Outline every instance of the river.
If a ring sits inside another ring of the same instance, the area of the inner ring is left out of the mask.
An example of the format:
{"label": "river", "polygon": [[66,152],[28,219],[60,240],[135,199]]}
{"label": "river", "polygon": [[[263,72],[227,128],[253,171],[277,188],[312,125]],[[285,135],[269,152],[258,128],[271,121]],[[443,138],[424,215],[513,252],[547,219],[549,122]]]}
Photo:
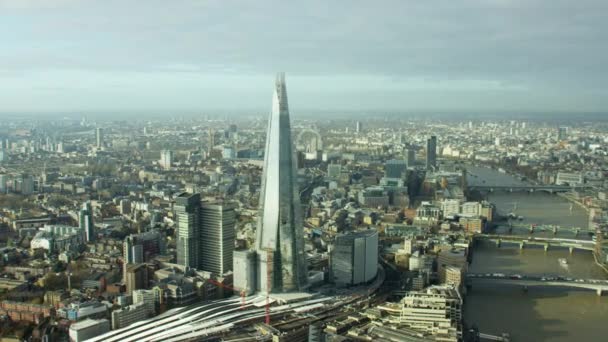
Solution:
{"label": "river", "polygon": [[[525,293],[520,286],[501,285],[491,281],[475,282],[467,296],[464,309],[466,323],[477,325],[482,332],[499,335],[503,332],[509,333],[513,341],[608,341],[608,326],[605,321],[608,316],[608,297],[598,297],[594,291],[555,288],[531,287]],[[477,273],[495,272],[529,274],[555,274],[578,278],[607,279],[606,274],[594,264],[591,252],[575,250],[571,255],[567,249],[553,248],[546,252],[541,248],[532,247],[520,250],[518,246],[503,245],[500,249],[490,242],[480,242],[475,246],[470,271]],[[588,213],[576,204],[571,207],[568,201],[556,195],[541,192],[531,193],[520,193],[496,192],[488,195],[487,199],[496,204],[499,212],[506,213],[513,211],[524,218],[516,224],[554,225],[586,228],[588,224]],[[468,167],[475,176],[469,176],[468,184],[521,184],[520,179],[486,168]],[[574,238],[574,233],[567,231],[558,231],[557,237]],[[528,234],[527,228],[514,228],[513,234]],[[557,258],[567,258],[569,267],[560,266]],[[553,236],[552,232],[537,231],[535,235]],[[508,227],[498,227],[498,232],[505,233]],[[582,233],[577,238],[589,239],[589,235]]]}

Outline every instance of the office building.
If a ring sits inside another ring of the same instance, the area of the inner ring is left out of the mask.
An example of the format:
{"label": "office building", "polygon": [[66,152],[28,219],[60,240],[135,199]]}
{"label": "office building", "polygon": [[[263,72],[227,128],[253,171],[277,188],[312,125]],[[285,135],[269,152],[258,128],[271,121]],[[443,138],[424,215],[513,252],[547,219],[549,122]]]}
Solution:
{"label": "office building", "polygon": [[201,241],[202,255],[200,269],[218,275],[222,275],[233,269],[233,254],[236,234],[235,231],[236,218],[235,205],[232,203],[220,203],[216,204],[204,203],[201,208]]}
{"label": "office building", "polygon": [[71,324],[69,328],[69,337],[71,342],[81,342],[92,338],[101,335],[110,331],[110,322],[106,319],[85,319],[85,320]]}
{"label": "office building", "polygon": [[200,222],[201,216],[200,194],[194,194],[182,193],[176,199],[175,206],[175,210],[177,222],[177,263],[191,268],[198,269],[201,265],[201,249],[202,242],[200,238],[201,234],[201,226]]}
{"label": "office building", "polygon": [[0,174],[0,193],[4,194],[8,192],[8,189],[7,184],[9,180],[9,179],[8,175],[4,174]]}
{"label": "office building", "polygon": [[125,307],[121,309],[112,311],[111,317],[112,319],[112,329],[118,329],[126,327],[132,324],[143,320],[148,318],[148,313],[146,305],[143,303],[138,303]]}
{"label": "office building", "polygon": [[209,128],[208,131],[208,152],[210,155],[213,148],[216,144],[215,134],[215,130],[213,128]]}
{"label": "office building", "polygon": [[369,187],[360,191],[358,196],[358,200],[360,204],[364,207],[370,208],[387,207],[389,204],[389,196],[388,191],[381,187]]}
{"label": "office building", "polygon": [[407,165],[405,160],[391,159],[393,160],[388,160],[385,164],[385,177],[392,179],[400,179],[404,178],[407,169]]}
{"label": "office building", "polygon": [[256,281],[257,254],[251,250],[238,250],[233,252],[233,282],[234,288],[240,291],[244,291],[248,295],[253,294],[256,289],[257,279]]}
{"label": "office building", "polygon": [[228,146],[226,146],[223,148],[222,157],[224,159],[235,159],[237,154],[236,150],[232,147]]}
{"label": "office building", "polygon": [[415,165],[416,161],[416,150],[412,148],[408,148],[407,151],[407,165],[408,167],[412,167]]}
{"label": "office building", "polygon": [[143,289],[137,289],[139,290],[134,290],[132,295],[133,297],[133,304],[137,304],[141,303],[145,306],[149,316],[155,315],[156,311],[157,298],[156,291]]}
{"label": "office building", "polygon": [[461,212],[463,216],[479,216],[480,214],[481,204],[478,202],[464,202],[462,206],[462,210]]}
{"label": "office building", "polygon": [[404,238],[403,250],[405,254],[410,254],[411,256],[412,252],[416,249],[416,244],[414,239],[409,237],[405,237],[407,238]]}
{"label": "office building", "polygon": [[339,164],[330,164],[326,167],[328,168],[327,173],[327,177],[335,180],[339,178],[341,173],[341,165]]}
{"label": "office building", "polygon": [[437,156],[436,158],[437,150],[437,140],[436,136],[431,136],[427,141],[427,145],[426,166],[427,170],[435,170],[436,168],[436,162]]}
{"label": "office building", "polygon": [[584,179],[582,173],[578,172],[558,172],[556,176],[555,184],[558,185],[565,185],[576,186],[581,185],[584,183]]}
{"label": "office building", "polygon": [[400,303],[386,303],[379,306],[378,309],[392,316],[391,321],[397,321],[401,327],[412,329],[419,332],[432,335],[433,340],[440,341],[451,341],[456,342],[462,340],[462,299],[455,287],[447,285],[448,286],[432,286],[422,291],[408,291]]}
{"label": "office building", "polygon": [[159,164],[163,169],[167,170],[171,168],[173,161],[173,151],[169,150],[162,150],[160,154],[160,157]]}
{"label": "office building", "polygon": [[375,230],[363,230],[365,231],[353,232],[337,236],[332,250],[331,263],[333,279],[337,286],[349,286],[364,283],[374,279],[377,273],[378,261],[378,232]]}
{"label": "office building", "polygon": [[133,235],[129,235],[131,236],[126,237],[123,243],[123,252],[124,264],[144,263],[143,250],[143,245],[137,243]]}
{"label": "office building", "polygon": [[362,123],[359,121],[357,121],[356,124],[356,133],[362,133],[363,127],[362,128]]}
{"label": "office building", "polygon": [[460,201],[455,199],[445,199],[440,202],[442,214],[443,214],[443,217],[453,217],[459,214],[460,212]]}
{"label": "office building", "polygon": [[260,198],[259,217],[256,242],[256,249],[258,253],[258,289],[263,292],[281,292],[300,291],[307,288],[307,275],[306,256],[304,250],[303,226],[296,172],[296,162],[293,148],[287,96],[284,74],[280,72],[277,76],[268,127]]}
{"label": "office building", "polygon": [[84,232],[85,236],[85,242],[95,242],[96,238],[96,233],[93,220],[93,211],[92,206],[90,201],[86,201],[83,205],[79,213],[79,225],[80,229]]}
{"label": "office building", "polygon": [[150,261],[154,256],[165,253],[165,245],[162,234],[156,230],[152,230],[147,232],[138,234],[132,234],[125,238],[123,245],[123,255],[126,263],[138,263]]}
{"label": "office building", "polygon": [[146,289],[148,286],[148,268],[146,264],[141,263],[141,264],[126,264],[125,279],[126,291],[130,296],[134,290],[141,289]]}
{"label": "office building", "polygon": [[22,174],[19,181],[20,185],[19,186],[21,194],[25,195],[29,195],[33,194],[35,190],[35,186],[34,177],[30,175],[26,174]]}
{"label": "office building", "polygon": [[569,128],[565,126],[560,126],[559,128],[558,126],[557,138],[560,142],[561,141],[567,140],[568,136],[568,132]]}
{"label": "office building", "polygon": [[95,132],[96,134],[96,147],[99,148],[103,147],[104,146],[104,142],[103,129],[98,127]]}

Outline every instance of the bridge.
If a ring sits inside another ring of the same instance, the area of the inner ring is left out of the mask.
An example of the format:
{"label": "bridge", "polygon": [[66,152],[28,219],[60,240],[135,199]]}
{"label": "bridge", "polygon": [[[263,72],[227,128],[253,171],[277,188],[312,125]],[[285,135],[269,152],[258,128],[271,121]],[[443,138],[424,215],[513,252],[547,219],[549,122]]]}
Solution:
{"label": "bridge", "polygon": [[576,249],[586,250],[591,251],[595,251],[595,242],[590,240],[567,239],[563,238],[537,237],[518,235],[505,235],[483,234],[477,234],[472,238],[475,240],[486,240],[495,242],[498,248],[503,244],[506,243],[519,245],[519,248],[522,249],[529,245],[542,246],[547,251],[550,246],[564,247],[569,249],[571,254]]}
{"label": "bridge", "polygon": [[478,279],[498,281],[502,283],[523,285],[527,287],[530,286],[554,286],[595,290],[598,296],[602,296],[603,292],[608,291],[608,280],[594,279],[576,279],[569,277],[553,275],[527,275],[515,274],[493,273],[467,273],[466,276],[467,285],[470,285],[473,280]]}
{"label": "bridge", "polygon": [[469,190],[490,191],[488,192],[501,191],[513,192],[522,191],[533,192],[538,191],[542,191],[552,193],[565,192],[569,192],[573,190],[578,190],[587,189],[593,187],[586,185],[573,186],[561,185],[545,185],[541,184],[537,185],[533,184],[511,185],[494,185],[479,184],[475,185],[469,185],[468,188]]}
{"label": "bridge", "polygon": [[510,219],[507,224],[510,231],[514,228],[520,228],[526,229],[533,233],[537,231],[550,231],[556,234],[560,231],[566,231],[573,232],[577,237],[579,233],[584,232],[591,233],[595,233],[595,231],[586,228],[576,227],[566,227],[555,225],[546,225],[528,224],[524,224],[514,223]]}

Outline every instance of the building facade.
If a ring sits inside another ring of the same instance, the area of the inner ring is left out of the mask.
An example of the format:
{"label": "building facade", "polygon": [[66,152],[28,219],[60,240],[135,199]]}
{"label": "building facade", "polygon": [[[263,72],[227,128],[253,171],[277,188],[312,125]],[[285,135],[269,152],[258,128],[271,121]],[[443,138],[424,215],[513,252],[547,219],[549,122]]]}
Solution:
{"label": "building facade", "polygon": [[235,240],[236,235],[235,230],[236,217],[235,206],[233,203],[222,203],[214,204],[204,203],[201,208],[201,257],[201,270],[213,273],[217,275],[222,275],[233,269],[233,256]]}
{"label": "building facade", "polygon": [[90,201],[88,201],[83,204],[82,208],[79,213],[79,224],[80,228],[84,233],[86,242],[95,242],[96,238],[96,233],[94,225],[93,215],[93,211],[92,206]]}
{"label": "building facade", "polygon": [[427,145],[426,166],[427,170],[433,170],[436,168],[437,148],[437,137],[435,136],[431,136],[427,141]]}
{"label": "building facade", "polygon": [[200,230],[201,226],[200,222],[201,216],[200,194],[193,194],[183,193],[176,198],[175,206],[175,210],[177,221],[177,263],[191,268],[198,269],[201,265],[201,248],[202,242],[200,238]]}
{"label": "building facade", "polygon": [[337,286],[349,286],[364,283],[374,279],[377,273],[378,255],[378,233],[374,230],[366,230],[364,231],[347,233],[337,236],[333,247],[332,254],[331,263],[333,279]]}

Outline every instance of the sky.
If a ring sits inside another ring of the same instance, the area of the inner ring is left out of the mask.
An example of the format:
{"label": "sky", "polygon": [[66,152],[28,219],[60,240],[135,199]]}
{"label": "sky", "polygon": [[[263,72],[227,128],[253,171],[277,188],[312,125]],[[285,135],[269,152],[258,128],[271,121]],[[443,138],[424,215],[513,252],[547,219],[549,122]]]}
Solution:
{"label": "sky", "polygon": [[269,110],[275,72],[286,71],[291,112],[320,110],[459,111],[604,112],[608,106],[608,1],[604,0],[316,0],[302,1],[256,0],[139,0],[0,0],[0,112],[66,113],[81,112],[203,111],[213,109],[233,111]]}

